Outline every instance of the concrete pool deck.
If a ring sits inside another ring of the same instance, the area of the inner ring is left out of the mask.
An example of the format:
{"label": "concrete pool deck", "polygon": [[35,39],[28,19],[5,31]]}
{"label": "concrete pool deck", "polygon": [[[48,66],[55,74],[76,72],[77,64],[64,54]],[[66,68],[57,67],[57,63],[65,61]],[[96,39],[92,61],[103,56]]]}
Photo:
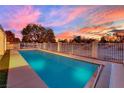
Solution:
{"label": "concrete pool deck", "polygon": [[96,85],[96,88],[109,88],[110,81],[111,71],[111,64],[107,64],[109,65],[104,66],[104,68],[102,72]]}
{"label": "concrete pool deck", "polygon": [[18,52],[19,51],[11,50],[10,53],[10,61],[8,74],[7,85],[8,88],[45,88],[47,87],[43,81],[44,80],[41,80],[37,74],[32,70],[28,64],[21,56]]}
{"label": "concrete pool deck", "polygon": [[111,76],[110,83],[109,87],[112,88],[124,88],[124,81],[123,83],[124,79],[124,65],[116,64],[112,64],[111,69],[112,69],[111,74],[110,78]]}
{"label": "concrete pool deck", "polygon": [[124,88],[124,81],[123,83],[124,79],[124,65],[122,64],[108,64],[110,65],[106,65],[103,70],[103,71],[100,76],[100,78],[97,84],[96,88]]}

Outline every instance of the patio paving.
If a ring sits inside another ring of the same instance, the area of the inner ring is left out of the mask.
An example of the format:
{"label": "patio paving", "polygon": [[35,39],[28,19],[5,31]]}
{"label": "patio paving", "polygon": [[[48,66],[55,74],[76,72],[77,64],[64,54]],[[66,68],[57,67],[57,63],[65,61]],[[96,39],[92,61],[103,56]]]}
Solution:
{"label": "patio paving", "polygon": [[109,64],[105,66],[101,74],[97,84],[96,88],[124,88],[124,81],[123,83],[124,79],[124,65],[122,64]]}
{"label": "patio paving", "polygon": [[8,70],[9,66],[10,55],[10,51],[6,51],[6,52],[3,56],[0,61],[0,87],[3,88],[8,87],[6,86],[7,84]]}
{"label": "patio paving", "polygon": [[110,81],[111,69],[111,64],[106,64],[108,65],[105,65],[102,71],[98,81],[96,85],[96,88],[109,88]]}
{"label": "patio paving", "polygon": [[9,70],[8,78],[7,85],[8,88],[46,88],[47,87],[44,83],[36,74],[29,66],[22,66],[24,67],[20,67],[14,68]]}
{"label": "patio paving", "polygon": [[40,79],[38,75],[34,72],[23,58],[23,57],[20,56],[22,55],[19,55],[18,51],[11,50],[10,55],[9,71],[8,72],[7,87],[10,88],[45,88],[47,87],[45,83],[44,84],[43,80]]}
{"label": "patio paving", "polygon": [[111,88],[124,88],[124,65],[118,64],[112,64],[111,76],[110,85]]}

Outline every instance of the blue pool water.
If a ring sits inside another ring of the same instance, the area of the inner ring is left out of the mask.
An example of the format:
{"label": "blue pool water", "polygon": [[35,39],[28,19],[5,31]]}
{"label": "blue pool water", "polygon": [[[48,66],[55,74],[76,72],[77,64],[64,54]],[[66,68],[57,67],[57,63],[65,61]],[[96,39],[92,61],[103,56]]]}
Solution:
{"label": "blue pool water", "polygon": [[19,51],[20,55],[21,54],[31,67],[39,76],[46,84],[48,87],[53,88],[80,88],[84,87],[93,75],[96,70],[98,66],[99,65],[94,64],[91,64],[87,62],[83,61],[81,61],[70,58],[49,53],[36,50],[25,50],[23,51]]}

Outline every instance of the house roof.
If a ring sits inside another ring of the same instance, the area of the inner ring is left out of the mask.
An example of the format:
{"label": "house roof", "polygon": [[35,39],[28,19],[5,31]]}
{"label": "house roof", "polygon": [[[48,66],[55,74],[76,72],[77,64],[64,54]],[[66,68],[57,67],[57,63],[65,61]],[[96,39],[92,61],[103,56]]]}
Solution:
{"label": "house roof", "polygon": [[2,26],[0,24],[0,28],[3,32],[4,31]]}
{"label": "house roof", "polygon": [[124,30],[113,30],[111,31],[109,32],[119,32],[124,33]]}
{"label": "house roof", "polygon": [[6,35],[2,26],[0,24],[0,31],[3,32],[4,35],[6,36]]}

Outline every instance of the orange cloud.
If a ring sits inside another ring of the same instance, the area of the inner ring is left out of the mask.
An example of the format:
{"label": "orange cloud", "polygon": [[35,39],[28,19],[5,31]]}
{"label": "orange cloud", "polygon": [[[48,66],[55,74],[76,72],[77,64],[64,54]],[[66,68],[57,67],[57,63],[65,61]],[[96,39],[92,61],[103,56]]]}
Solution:
{"label": "orange cloud", "polygon": [[57,35],[56,38],[59,39],[71,39],[75,36],[80,36],[88,38],[93,38],[100,39],[103,35],[109,31],[113,30],[112,29],[104,27],[105,26],[97,26],[93,27],[86,27],[81,29],[77,31],[66,31]]}
{"label": "orange cloud", "polygon": [[72,39],[75,34],[73,31],[67,31],[63,32],[57,35],[56,36],[57,39]]}
{"label": "orange cloud", "polygon": [[89,33],[90,31],[90,33],[94,32],[98,32],[99,33],[101,31],[105,30],[107,28],[103,26],[93,26],[95,27],[91,26],[93,27],[87,27],[80,29],[80,32],[85,33]]}

